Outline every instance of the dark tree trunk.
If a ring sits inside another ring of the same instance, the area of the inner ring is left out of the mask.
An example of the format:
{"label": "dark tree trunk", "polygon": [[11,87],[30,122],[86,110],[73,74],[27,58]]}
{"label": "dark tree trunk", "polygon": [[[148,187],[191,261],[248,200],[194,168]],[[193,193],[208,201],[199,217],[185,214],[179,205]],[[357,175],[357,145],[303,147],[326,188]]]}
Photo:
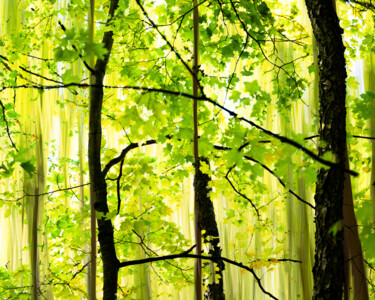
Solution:
{"label": "dark tree trunk", "polygon": [[342,40],[342,31],[335,10],[333,1],[321,0],[305,0],[318,48],[318,60],[320,80],[319,84],[320,118],[320,133],[321,142],[318,153],[322,155],[327,152],[332,151],[338,166],[328,169],[320,169],[317,182],[315,199],[316,205],[315,215],[316,229],[315,237],[316,243],[315,264],[313,269],[314,283],[314,294],[313,299],[342,299],[344,278],[343,233],[341,229],[343,197],[346,138],[346,129],[345,125],[346,117],[345,101],[346,93],[346,74],[344,53],[345,49]]}
{"label": "dark tree trunk", "polygon": [[[194,180],[195,190],[197,194],[197,200],[199,207],[199,216],[198,220],[199,230],[206,230],[202,235],[204,242],[209,244],[210,247],[208,255],[219,258],[215,262],[217,269],[212,275],[216,277],[214,281],[207,284],[207,290],[205,293],[205,299],[216,300],[225,300],[225,295],[223,289],[223,272],[225,268],[224,262],[220,259],[222,250],[220,246],[219,232],[215,218],[215,214],[213,204],[209,196],[211,190],[208,186],[211,179],[207,174],[201,173],[200,168]],[[208,159],[200,157],[200,161],[209,164]]]}
{"label": "dark tree trunk", "polygon": [[[103,42],[104,46],[108,51],[102,60],[98,59],[94,69],[92,81],[94,85],[90,90],[89,127],[89,141],[88,150],[90,182],[93,190],[94,204],[95,210],[102,214],[98,214],[98,239],[100,246],[100,250],[103,263],[103,275],[104,279],[103,296],[104,300],[116,299],[119,263],[116,255],[113,232],[113,226],[111,220],[106,220],[104,216],[108,213],[107,194],[107,188],[104,174],[101,169],[101,139],[102,135],[101,118],[103,95],[103,82],[113,43],[113,32],[109,31],[104,33]],[[112,0],[110,6],[108,22],[112,20],[114,13],[118,6],[118,0]]]}

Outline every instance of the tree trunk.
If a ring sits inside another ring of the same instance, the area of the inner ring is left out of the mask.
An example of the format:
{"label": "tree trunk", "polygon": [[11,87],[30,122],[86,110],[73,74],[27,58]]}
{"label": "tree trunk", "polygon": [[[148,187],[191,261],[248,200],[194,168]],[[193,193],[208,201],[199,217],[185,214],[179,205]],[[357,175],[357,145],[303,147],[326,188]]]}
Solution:
{"label": "tree trunk", "polygon": [[[353,293],[353,299],[360,300],[368,300],[369,298],[366,274],[364,264],[362,250],[362,246],[359,238],[357,221],[355,216],[350,176],[349,174],[345,174],[344,197],[343,201],[344,231],[344,244],[345,264],[348,266],[345,266],[345,299],[349,299],[350,275],[350,268],[351,270],[354,288]],[[349,165],[347,152],[346,148],[346,168],[349,169]]]}
{"label": "tree trunk", "polygon": [[[193,30],[194,34],[193,55],[193,76],[192,80],[193,92],[194,97],[198,97],[198,82],[199,60],[199,19],[198,4],[197,0],[194,0],[193,3],[194,7],[193,14]],[[195,168],[195,181],[196,181],[200,171],[199,169],[200,163],[199,164],[198,127],[198,100],[194,98],[193,105],[193,124],[194,132],[193,145],[193,149]],[[199,192],[196,185],[194,191],[194,224],[196,248],[196,254],[201,256],[202,248],[202,240],[201,229],[199,225],[200,206],[199,205]],[[202,300],[202,263],[200,258],[197,258],[195,264],[195,300]]]}
{"label": "tree trunk", "polygon": [[[89,166],[90,182],[94,199],[94,205],[96,212],[99,212],[97,220],[98,224],[98,238],[103,265],[103,274],[104,280],[103,295],[103,299],[107,300],[112,299],[116,299],[119,263],[116,254],[114,242],[113,227],[111,220],[107,220],[104,216],[108,213],[107,194],[107,188],[104,174],[101,169],[101,140],[102,136],[101,117],[103,98],[103,82],[113,43],[113,31],[107,31],[104,35],[102,43],[108,52],[102,60],[98,59],[95,65],[94,71],[92,74],[92,81],[94,85],[90,90],[89,123],[89,135],[88,152]],[[111,21],[118,6],[118,0],[112,0],[110,6],[107,24]]]}
{"label": "tree trunk", "polygon": [[[87,278],[88,278],[87,284],[88,298],[90,300],[96,300],[96,286],[97,252],[97,248],[96,225],[96,212],[94,207],[94,203],[95,199],[92,187],[90,187],[90,212],[91,210],[90,219],[90,254],[89,258],[90,262],[88,266]],[[95,0],[90,0],[90,5],[88,15],[88,24],[89,42],[92,43],[94,42],[95,20],[95,13],[94,15],[95,7]],[[91,54],[89,60],[89,66],[94,69],[95,59],[93,54]],[[89,74],[90,81],[89,82],[91,86],[94,81],[94,77]],[[82,147],[79,149],[83,149]],[[84,197],[83,200],[84,205]]]}
{"label": "tree trunk", "polygon": [[[224,262],[220,259],[222,248],[219,246],[220,242],[219,233],[215,217],[215,214],[213,204],[209,196],[211,190],[208,186],[211,179],[207,174],[202,173],[200,168],[194,180],[194,184],[197,194],[197,200],[199,208],[198,226],[200,230],[204,230],[203,237],[204,243],[206,243],[210,246],[208,253],[210,256],[219,258],[213,263],[212,281],[207,284],[207,289],[205,293],[205,299],[214,300],[225,300],[225,295],[223,289],[223,272],[225,268]],[[209,163],[208,159],[204,158],[200,158],[200,162]],[[215,267],[216,264],[217,270]]]}
{"label": "tree trunk", "polygon": [[315,262],[313,269],[314,283],[314,292],[313,299],[342,299],[344,276],[343,233],[341,226],[343,198],[345,157],[346,137],[346,111],[345,107],[346,87],[346,74],[344,52],[344,47],[341,36],[343,32],[336,14],[333,2],[324,0],[305,0],[318,48],[318,60],[320,80],[319,85],[319,104],[320,128],[319,132],[321,141],[318,154],[322,155],[331,151],[337,163],[336,167],[328,169],[323,168],[319,170],[315,199],[316,205],[315,215],[316,229],[315,237],[316,241]]}

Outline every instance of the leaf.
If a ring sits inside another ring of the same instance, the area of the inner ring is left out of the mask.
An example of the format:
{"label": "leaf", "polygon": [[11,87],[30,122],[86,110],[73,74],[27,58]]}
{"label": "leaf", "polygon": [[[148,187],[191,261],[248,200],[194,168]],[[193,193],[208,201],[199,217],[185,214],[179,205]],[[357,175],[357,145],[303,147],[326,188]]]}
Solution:
{"label": "leaf", "polygon": [[328,231],[328,233],[330,233],[334,236],[336,236],[338,232],[342,230],[342,220],[338,220],[340,221],[335,222],[330,228]]}
{"label": "leaf", "polygon": [[64,61],[71,62],[76,59],[78,58],[78,54],[76,51],[72,50],[70,50],[64,47],[58,46],[53,50],[54,54],[54,57],[57,62],[60,61]]}
{"label": "leaf", "polygon": [[86,43],[84,46],[84,58],[87,58],[92,54],[98,58],[98,59],[102,60],[104,59],[104,55],[106,55],[108,51],[105,48],[103,43]]}
{"label": "leaf", "polygon": [[240,99],[242,93],[238,91],[232,91],[230,98],[232,100],[236,101]]}
{"label": "leaf", "polygon": [[34,165],[31,161],[25,161],[20,164],[23,169],[31,176],[34,172],[35,174],[36,169]]}
{"label": "leaf", "polygon": [[247,82],[244,83],[245,87],[245,91],[249,93],[251,95],[256,94],[261,89],[259,85],[257,80],[253,80],[255,81]]}

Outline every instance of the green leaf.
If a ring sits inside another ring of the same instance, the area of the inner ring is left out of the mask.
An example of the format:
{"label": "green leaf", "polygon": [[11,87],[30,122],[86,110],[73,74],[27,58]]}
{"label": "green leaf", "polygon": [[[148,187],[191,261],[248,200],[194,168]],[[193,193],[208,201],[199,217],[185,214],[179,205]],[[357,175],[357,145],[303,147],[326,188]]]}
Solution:
{"label": "green leaf", "polygon": [[236,101],[240,99],[242,93],[238,91],[232,91],[230,98],[232,100]]}
{"label": "green leaf", "polygon": [[35,173],[36,169],[34,165],[31,161],[25,161],[20,164],[23,169],[30,175],[33,175],[31,174]]}
{"label": "green leaf", "polygon": [[249,93],[251,95],[253,95],[257,93],[261,89],[259,85],[257,80],[253,80],[255,81],[247,82],[244,83],[245,87],[245,91]]}
{"label": "green leaf", "polygon": [[336,236],[339,231],[342,230],[342,220],[338,220],[340,221],[335,222],[330,228],[328,232],[329,233],[330,233],[334,236]]}
{"label": "green leaf", "polygon": [[104,55],[108,52],[106,48],[105,50],[104,44],[100,43],[86,43],[84,47],[84,57],[87,58],[92,54],[96,56],[99,59],[104,59]]}
{"label": "green leaf", "polygon": [[71,62],[76,59],[78,58],[78,54],[76,51],[72,50],[70,50],[64,47],[58,46],[53,50],[54,52],[54,57],[57,62],[60,61],[64,61]]}

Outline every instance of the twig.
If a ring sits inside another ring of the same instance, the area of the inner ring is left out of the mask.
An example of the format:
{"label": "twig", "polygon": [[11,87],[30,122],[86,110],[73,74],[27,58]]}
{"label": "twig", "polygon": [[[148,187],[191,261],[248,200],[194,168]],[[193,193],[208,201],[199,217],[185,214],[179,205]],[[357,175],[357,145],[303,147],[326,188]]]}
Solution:
{"label": "twig", "polygon": [[228,176],[229,174],[235,166],[234,164],[231,168],[229,168],[228,172],[227,172],[225,177],[226,179],[229,183],[235,192],[241,196],[245,199],[252,205],[256,212],[258,219],[260,218],[259,210],[258,209],[252,201],[251,199],[250,199],[245,195],[236,189],[232,182],[231,181]]}
{"label": "twig", "polygon": [[0,104],[2,108],[3,113],[3,117],[4,121],[6,124],[6,128],[7,134],[13,148],[18,152],[18,150],[11,137],[11,132],[10,134],[9,126],[5,113],[5,107],[2,101],[0,99]]}
{"label": "twig", "polygon": [[[95,74],[95,70],[91,68],[88,64],[83,58],[82,54],[78,51],[77,47],[73,44],[72,43],[72,48],[77,52],[79,57],[82,61],[86,68],[93,74]],[[63,31],[66,32],[66,27],[60,22],[62,21],[58,21],[58,23]]]}

